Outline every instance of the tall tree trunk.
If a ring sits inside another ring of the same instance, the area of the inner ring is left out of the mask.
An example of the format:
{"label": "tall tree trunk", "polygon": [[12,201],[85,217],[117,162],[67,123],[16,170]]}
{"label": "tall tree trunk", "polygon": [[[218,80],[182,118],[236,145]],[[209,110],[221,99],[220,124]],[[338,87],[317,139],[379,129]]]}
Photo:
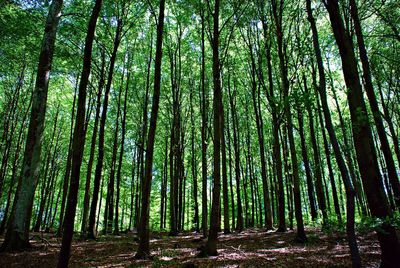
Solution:
{"label": "tall tree trunk", "polygon": [[361,267],[361,262],[355,232],[355,198],[356,192],[349,176],[349,173],[342,155],[333,125],[327,99],[325,74],[319,42],[317,29],[315,20],[312,13],[311,4],[311,0],[307,0],[306,5],[307,13],[311,28],[313,37],[313,46],[317,62],[319,80],[319,84],[317,88],[321,101],[322,109],[325,120],[325,128],[326,128],[332,145],[336,160],[345,188],[346,196],[346,228],[347,238],[351,256],[353,267]]}
{"label": "tall tree trunk", "polygon": [[278,182],[277,188],[278,198],[277,202],[278,208],[278,232],[286,232],[285,213],[285,204],[284,187],[282,169],[281,147],[279,137],[280,120],[279,111],[279,98],[275,94],[274,89],[272,63],[271,50],[271,46],[270,41],[268,37],[268,26],[265,19],[263,10],[264,8],[264,4],[262,1],[262,6],[261,19],[262,23],[265,42],[265,49],[266,53],[267,67],[268,85],[269,91],[266,91],[269,103],[271,107],[272,119],[273,149],[273,170],[276,175]]}
{"label": "tall tree trunk", "polygon": [[170,216],[170,225],[171,229],[169,235],[174,236],[178,234],[178,230],[181,230],[182,210],[182,174],[183,170],[182,170],[181,139],[183,135],[181,127],[181,102],[180,79],[181,74],[180,61],[177,57],[177,53],[180,53],[180,45],[181,33],[178,36],[178,46],[174,49],[168,46],[168,51],[170,63],[170,75],[172,94],[172,113],[171,136],[170,161]]}
{"label": "tall tree trunk", "polygon": [[201,117],[202,121],[201,126],[202,155],[201,157],[202,167],[202,224],[201,222],[203,235],[204,239],[208,234],[208,220],[207,189],[208,187],[207,178],[207,129],[208,115],[207,117],[208,109],[208,92],[206,92],[205,77],[205,39],[205,18],[204,9],[202,6],[200,14],[201,20],[201,83]]}
{"label": "tall tree trunk", "polygon": [[168,137],[166,134],[165,145],[165,152],[164,156],[163,173],[162,177],[161,194],[161,198],[160,217],[160,229],[162,229],[166,228],[164,221],[164,218],[166,218],[167,206],[166,207],[167,193],[167,184],[168,178],[167,180],[168,174]]}
{"label": "tall tree trunk", "polygon": [[[37,218],[33,229],[37,233],[40,229],[41,224],[42,226],[43,215],[47,199],[49,195],[51,180],[48,179],[48,175],[50,167],[50,164],[55,161],[53,161],[55,156],[56,151],[53,152],[53,146],[56,150],[57,148],[57,144],[55,147],[55,138],[57,126],[58,118],[60,107],[61,106],[57,106],[56,114],[55,115],[53,121],[53,128],[51,133],[51,137],[49,142],[46,159],[47,157],[47,159],[45,167],[45,170],[43,178],[41,195],[40,197],[41,199],[39,207],[39,210],[37,214]],[[58,141],[59,135],[57,138],[57,143]]]}
{"label": "tall tree trunk", "polygon": [[[231,139],[229,122],[229,113],[230,112],[226,113],[227,118],[226,122],[227,122],[226,126],[227,126],[228,146],[229,166],[229,177],[231,204],[230,206],[232,215],[232,229],[235,229],[235,204],[234,200],[233,183],[233,174],[232,176],[233,170],[232,163],[231,144]],[[228,79],[228,88],[229,86],[230,81]]]}
{"label": "tall tree trunk", "polygon": [[[346,31],[341,17],[338,0],[328,0],[324,2],[329,14],[331,24],[341,57],[344,76],[348,92],[347,94],[349,103],[352,125],[354,146],[356,150],[357,160],[360,170],[361,176],[372,216],[382,218],[390,217],[392,213],[389,207],[383,187],[381,175],[379,171],[378,163],[370,126],[368,120],[368,116],[363,96],[357,65],[357,61],[355,55],[351,38]],[[398,239],[394,227],[389,223],[383,222],[377,231],[382,253],[381,257],[383,266],[394,267],[400,262],[400,251]]]}
{"label": "tall tree trunk", "polygon": [[91,70],[91,60],[97,20],[101,9],[102,0],[96,0],[89,22],[86,35],[82,70],[80,83],[76,120],[74,131],[73,143],[72,147],[73,151],[71,177],[65,219],[63,229],[63,235],[61,248],[57,268],[67,268],[70,256],[72,238],[73,236],[74,224],[79,186],[80,173],[80,169],[82,162],[85,140],[85,131],[84,127],[86,103],[87,89],[89,82],[89,78]]}
{"label": "tall tree trunk", "polygon": [[107,193],[106,204],[107,213],[105,213],[104,226],[104,233],[112,233],[113,228],[114,208],[114,204],[115,172],[116,166],[118,147],[118,141],[119,125],[121,110],[120,106],[121,102],[122,88],[124,77],[123,79],[123,75],[121,81],[121,86],[119,90],[117,102],[117,115],[115,121],[115,128],[113,140],[113,146],[111,159],[111,163],[110,174]]}
{"label": "tall tree trunk", "polygon": [[231,92],[230,83],[229,84],[230,79],[228,77],[228,90],[230,102],[231,120],[232,120],[234,152],[235,158],[235,175],[236,187],[237,209],[237,213],[236,230],[240,233],[243,229],[243,217],[241,197],[240,176],[240,155],[239,140],[238,125],[236,109],[236,101],[234,95],[236,92],[236,87],[234,84],[234,92]]}
{"label": "tall tree trunk", "polygon": [[283,1],[281,1],[278,8],[276,0],[272,0],[272,8],[274,16],[278,46],[278,53],[280,65],[281,81],[284,97],[284,105],[285,115],[287,123],[287,127],[289,142],[293,176],[293,194],[294,200],[296,221],[297,227],[297,235],[296,239],[302,242],[307,240],[304,228],[302,213],[302,208],[300,192],[300,181],[298,169],[298,164],[295,145],[293,131],[293,127],[290,103],[289,100],[289,84],[287,68],[287,64],[285,61],[284,48],[282,27],[282,23]]}
{"label": "tall tree trunk", "polygon": [[200,230],[199,221],[198,195],[197,169],[196,153],[195,148],[195,128],[194,113],[193,104],[192,100],[194,95],[193,94],[194,89],[192,88],[190,92],[190,111],[191,133],[191,163],[192,179],[193,189],[194,211],[194,215],[193,222],[195,231],[197,232]]}
{"label": "tall tree trunk", "polygon": [[221,143],[222,165],[222,173],[223,195],[223,201],[224,229],[224,233],[226,234],[230,233],[230,229],[229,210],[229,200],[228,191],[227,164],[226,143],[225,134],[224,127],[225,129],[224,114],[224,110],[223,110],[221,122],[221,129],[222,127],[221,134]]}
{"label": "tall tree trunk", "polygon": [[68,151],[66,164],[64,176],[63,181],[63,189],[62,193],[61,202],[60,214],[59,219],[60,223],[58,227],[57,234],[58,237],[61,237],[63,225],[63,221],[64,217],[66,201],[68,193],[68,189],[71,171],[72,159],[72,151],[73,135],[75,116],[75,111],[76,101],[78,86],[78,78],[76,82],[76,87],[74,92],[74,96],[71,115],[70,135],[69,138]]}
{"label": "tall tree trunk", "polygon": [[0,249],[2,251],[23,250],[30,246],[29,241],[29,229],[34,196],[40,169],[41,148],[47,103],[47,98],[50,72],[52,63],[58,25],[60,19],[63,0],[53,0],[50,6],[45,26],[43,41],[39,57],[38,68],[35,87],[32,100],[32,106],[25,149],[21,175],[14,201],[11,218],[9,222],[5,239]]}
{"label": "tall tree trunk", "polygon": [[[326,202],[325,195],[323,187],[323,181],[321,169],[321,164],[319,154],[318,144],[317,137],[315,132],[313,108],[309,103],[306,108],[308,112],[309,118],[309,122],[310,138],[312,146],[314,162],[314,174],[316,178],[316,191],[318,204],[323,216],[323,225],[327,224],[328,217],[327,212]],[[310,94],[308,90],[308,87],[304,79],[304,89],[306,94]]]}
{"label": "tall tree trunk", "polygon": [[[326,136],[325,128],[324,127],[324,123],[321,112],[321,108],[319,103],[319,99],[317,97],[316,102],[317,100],[317,108],[318,116],[322,130],[322,134],[326,159],[328,168],[330,182],[331,184],[332,195],[334,203],[334,207],[337,218],[340,223],[342,220],[337,191],[334,175],[331,159],[331,157],[329,145]],[[327,199],[329,199],[328,195],[327,194]]]}
{"label": "tall tree trunk", "polygon": [[[127,103],[129,85],[130,77],[130,73],[128,70],[126,81],[124,99],[122,116],[121,129],[121,144],[119,158],[118,162],[117,177],[116,179],[117,181],[116,191],[117,190],[116,196],[115,209],[114,232],[115,235],[118,235],[120,230],[119,229],[119,207],[120,195],[121,179],[121,175],[123,160],[125,144],[126,126]],[[130,66],[128,62],[128,64],[128,69]]]}
{"label": "tall tree trunk", "polygon": [[98,129],[99,120],[101,105],[101,98],[104,85],[105,67],[105,54],[102,50],[102,61],[97,95],[96,104],[95,120],[94,123],[92,136],[91,140],[91,144],[87,169],[84,199],[83,204],[83,208],[82,223],[81,230],[84,236],[86,236],[88,226],[88,219],[90,200],[90,186],[91,182],[92,170],[94,159]]}
{"label": "tall tree trunk", "polygon": [[357,4],[355,0],[350,0],[350,12],[354,25],[360,56],[363,74],[364,88],[368,97],[371,110],[379,138],[387,169],[389,181],[392,187],[396,205],[400,211],[400,184],[393,157],[387,137],[378,103],[376,98],[372,81],[370,66],[367,52],[362,31],[361,23],[359,18]]}
{"label": "tall tree trunk", "polygon": [[177,189],[176,176],[176,170],[174,165],[175,163],[174,159],[175,159],[174,155],[175,145],[176,147],[175,136],[176,131],[175,128],[175,118],[172,119],[171,129],[170,154],[169,152],[170,162],[170,216],[170,231],[168,235],[173,236],[177,235],[177,224],[176,205],[177,207],[176,200],[176,193]]}
{"label": "tall tree trunk", "polygon": [[105,128],[109,98],[109,95],[112,83],[114,68],[117,55],[118,48],[121,40],[122,28],[122,19],[118,18],[117,27],[114,40],[112,55],[111,54],[107,83],[105,89],[104,98],[100,123],[97,162],[95,172],[93,194],[90,211],[89,217],[88,238],[93,239],[97,236],[95,228],[96,216],[96,211],[98,199],[99,190],[102,174],[103,165],[104,159],[104,144]]}
{"label": "tall tree trunk", "polygon": [[[364,201],[364,197],[362,193],[362,186],[359,179],[359,175],[357,171],[357,163],[355,163],[352,155],[353,149],[349,144],[347,135],[345,122],[340,108],[336,94],[336,91],[333,85],[333,81],[331,79],[331,87],[336,106],[339,119],[340,123],[341,131],[343,137],[344,153],[347,164],[348,169],[352,184],[354,188],[357,200],[358,200],[358,208],[361,212],[362,215],[367,215],[367,210],[366,205]],[[321,100],[323,96],[321,93]]]}
{"label": "tall tree trunk", "polygon": [[314,187],[309,161],[306,144],[304,130],[304,125],[302,108],[298,108],[298,118],[299,132],[301,144],[303,162],[305,170],[306,175],[307,189],[308,197],[310,204],[310,210],[312,219],[314,222],[317,218],[317,214],[314,193]]}
{"label": "tall tree trunk", "polygon": [[258,137],[259,145],[259,149],[261,164],[261,173],[263,188],[264,206],[265,222],[265,226],[267,230],[272,229],[273,226],[270,199],[268,185],[266,168],[265,151],[263,128],[262,116],[259,97],[260,93],[260,85],[257,86],[256,73],[257,72],[255,58],[253,52],[253,48],[249,37],[249,46],[251,61],[251,66],[252,88],[252,98]]}
{"label": "tall tree trunk", "polygon": [[154,74],[154,88],[149,130],[146,151],[146,156],[145,175],[143,179],[142,192],[142,205],[140,217],[139,234],[139,241],[140,239],[138,250],[135,256],[137,258],[148,258],[150,254],[149,227],[149,219],[150,197],[152,175],[155,134],[156,129],[160,95],[161,83],[162,48],[164,19],[165,0],[160,0],[159,14],[158,19],[157,28],[156,51]]}
{"label": "tall tree trunk", "polygon": [[219,0],[215,0],[214,4],[213,21],[212,45],[213,57],[213,79],[214,91],[213,108],[214,112],[213,117],[213,130],[214,138],[213,143],[214,147],[213,158],[213,180],[212,203],[210,219],[210,229],[208,238],[204,250],[204,254],[213,256],[217,255],[217,242],[219,222],[221,182],[221,141],[223,128],[223,110],[222,95],[220,75],[219,43],[219,36],[220,32],[219,25],[219,11],[220,4]]}
{"label": "tall tree trunk", "polygon": [[137,155],[138,149],[136,146],[134,149],[132,161],[131,178],[131,185],[130,190],[131,188],[130,197],[130,212],[128,230],[130,231],[132,230],[134,214],[134,205],[135,187],[135,173],[137,164],[136,163],[137,159]]}
{"label": "tall tree trunk", "polygon": [[141,204],[140,206],[139,198],[141,194],[140,190],[143,184],[145,165],[144,161],[145,155],[145,150],[146,142],[148,127],[148,109],[149,95],[150,83],[151,67],[153,59],[153,31],[150,32],[149,58],[147,64],[146,87],[144,98],[144,101],[142,113],[142,123],[140,131],[141,131],[140,145],[139,147],[140,149],[138,169],[138,176],[135,199],[135,227],[139,226],[140,214],[140,210]]}

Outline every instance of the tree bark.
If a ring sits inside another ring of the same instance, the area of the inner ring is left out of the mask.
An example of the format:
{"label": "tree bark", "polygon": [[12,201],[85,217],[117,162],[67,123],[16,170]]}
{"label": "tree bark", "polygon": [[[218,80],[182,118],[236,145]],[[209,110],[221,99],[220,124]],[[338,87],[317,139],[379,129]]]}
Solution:
{"label": "tree bark", "polygon": [[94,159],[98,129],[99,120],[101,105],[101,98],[104,85],[105,67],[105,54],[102,50],[102,61],[97,95],[96,104],[95,120],[94,123],[92,136],[91,140],[91,144],[87,169],[85,188],[84,200],[83,204],[83,208],[82,225],[81,230],[84,236],[86,236],[88,226],[88,219],[90,200],[90,186],[91,182],[92,170]]}
{"label": "tree bark", "polygon": [[312,13],[311,4],[311,0],[307,0],[306,5],[307,13],[311,28],[313,37],[313,46],[317,62],[319,80],[319,84],[317,88],[321,101],[322,110],[325,120],[325,127],[327,130],[332,146],[345,189],[346,195],[346,228],[347,238],[351,256],[353,267],[361,267],[361,261],[358,248],[355,231],[355,197],[356,193],[352,183],[343,157],[339,145],[333,125],[327,99],[326,86],[326,81],[321,52],[315,20]]}
{"label": "tree bark", "polygon": [[231,118],[233,126],[232,125],[233,131],[233,143],[234,147],[235,165],[235,177],[236,187],[237,209],[236,231],[240,232],[244,229],[243,222],[243,217],[241,197],[240,176],[240,157],[239,136],[238,129],[237,125],[238,125],[236,109],[236,102],[234,94],[236,94],[236,87],[234,84],[234,92],[231,92],[230,83],[228,83],[228,90],[230,101]]}
{"label": "tree bark", "polygon": [[312,219],[314,222],[317,218],[317,213],[314,194],[314,186],[311,174],[311,171],[309,161],[306,144],[304,130],[304,124],[302,108],[298,108],[298,118],[299,132],[301,144],[303,162],[305,170],[306,175],[307,189],[308,197],[310,204],[310,210]]}
{"label": "tree bark", "polygon": [[297,227],[297,234],[296,239],[304,243],[307,240],[304,228],[302,213],[302,208],[300,192],[300,182],[298,168],[298,164],[293,133],[293,127],[290,103],[289,100],[289,85],[287,69],[287,64],[285,61],[282,26],[283,1],[280,2],[279,11],[278,13],[278,6],[276,0],[272,0],[272,8],[274,16],[278,46],[278,53],[280,65],[281,84],[283,89],[284,99],[284,107],[287,126],[292,166],[293,178],[293,194],[294,200],[296,221]]}
{"label": "tree bark", "polygon": [[61,15],[61,11],[63,0],[54,0],[50,5],[44,31],[44,35],[40,53],[35,88],[33,93],[31,113],[24,154],[21,176],[13,204],[12,215],[9,222],[5,239],[0,249],[2,251],[24,250],[30,246],[29,239],[29,229],[35,190],[37,185],[40,168],[40,163],[41,149],[45,117],[46,113],[49,78],[53,58],[57,29]]}
{"label": "tree bark", "polygon": [[220,2],[219,0],[215,0],[214,4],[213,21],[212,45],[213,57],[213,66],[212,64],[214,91],[213,108],[214,112],[213,117],[213,132],[214,138],[213,143],[214,147],[213,158],[213,180],[212,203],[210,219],[210,229],[208,239],[205,246],[204,253],[209,256],[213,256],[217,255],[217,245],[220,207],[221,177],[221,143],[223,127],[223,112],[222,95],[220,75],[219,43],[219,14]]}
{"label": "tree bark", "polygon": [[369,59],[365,45],[364,38],[358,12],[357,4],[355,0],[350,0],[350,12],[354,25],[360,56],[363,74],[364,88],[367,94],[372,114],[381,145],[381,149],[385,160],[389,179],[393,192],[396,205],[400,211],[400,184],[391,150],[383,123],[380,109],[376,98],[372,81]]}
{"label": "tree bark", "polygon": [[82,161],[85,142],[85,131],[84,127],[86,103],[87,89],[89,82],[89,78],[91,70],[91,60],[97,20],[101,9],[102,0],[96,0],[89,22],[86,35],[83,59],[83,65],[81,75],[81,79],[79,87],[79,93],[75,127],[72,147],[73,151],[71,177],[65,219],[63,229],[63,235],[61,248],[57,268],[67,268],[70,256],[76,210],[77,200],[79,187],[80,171]]}
{"label": "tree bark", "polygon": [[[114,232],[115,235],[118,235],[120,230],[119,229],[119,210],[120,194],[121,180],[121,176],[123,161],[125,144],[126,126],[127,103],[129,85],[130,77],[130,73],[128,70],[126,81],[124,99],[122,116],[121,129],[121,144],[119,158],[118,162],[117,177],[116,179],[117,183],[116,189],[117,191],[116,196],[115,209]],[[128,69],[130,66],[128,62],[128,64]]]}
{"label": "tree bark", "polygon": [[[328,0],[324,2],[329,14],[331,24],[341,57],[344,76],[346,85],[348,89],[347,95],[349,103],[353,134],[353,140],[357,156],[357,160],[360,170],[361,176],[372,216],[380,218],[390,217],[392,213],[389,207],[386,196],[384,192],[381,175],[379,169],[370,126],[368,121],[368,117],[363,95],[357,67],[357,61],[355,55],[351,38],[346,31],[341,17],[338,0]],[[381,258],[383,267],[395,267],[397,263],[400,263],[400,251],[398,239],[394,228],[390,223],[384,222],[377,231],[382,253]]]}
{"label": "tree bark", "polygon": [[89,217],[88,238],[93,239],[97,236],[95,228],[96,216],[96,211],[97,205],[103,166],[104,158],[104,146],[105,126],[106,122],[108,105],[109,101],[109,95],[112,83],[114,68],[117,55],[118,48],[121,40],[122,28],[122,21],[120,17],[117,23],[117,27],[114,40],[114,45],[110,61],[107,83],[105,89],[104,98],[100,123],[97,162],[95,172],[94,182],[93,195]]}
{"label": "tree bark", "polygon": [[145,177],[143,178],[142,193],[142,205],[140,217],[139,234],[139,246],[135,257],[141,259],[149,257],[150,253],[149,228],[149,219],[150,197],[152,174],[155,133],[156,129],[160,95],[161,83],[162,48],[164,19],[165,0],[161,0],[160,3],[157,27],[156,52],[154,74],[154,87],[152,108],[151,110],[150,125],[148,135],[146,154]]}
{"label": "tree bark", "polygon": [[208,233],[208,220],[207,190],[208,186],[207,179],[207,146],[208,148],[207,139],[207,126],[208,118],[207,114],[208,110],[208,92],[206,92],[205,77],[205,20],[205,16],[203,6],[200,13],[201,19],[201,83],[201,116],[202,120],[201,129],[202,153],[201,159],[202,163],[202,225],[203,238],[207,237]]}

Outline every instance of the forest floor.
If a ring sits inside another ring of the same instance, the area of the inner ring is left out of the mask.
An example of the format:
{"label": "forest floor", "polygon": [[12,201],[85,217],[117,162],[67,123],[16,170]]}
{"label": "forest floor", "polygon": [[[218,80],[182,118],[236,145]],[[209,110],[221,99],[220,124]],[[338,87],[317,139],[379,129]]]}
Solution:
{"label": "forest floor", "polygon": [[[146,261],[133,259],[138,244],[133,233],[124,234],[120,236],[102,236],[96,241],[74,240],[72,247],[72,254],[69,267],[309,267],[350,267],[350,257],[345,235],[341,233],[326,234],[314,228],[307,231],[309,241],[305,244],[296,243],[293,239],[294,235],[293,230],[285,233],[267,232],[256,229],[247,230],[241,233],[220,234],[218,248],[219,255],[215,257],[203,258],[197,258],[198,248],[203,244],[201,234],[189,232],[175,237],[170,237],[165,233],[154,233],[151,240],[152,260]],[[0,267],[55,267],[62,240],[56,238],[51,234],[32,233],[32,249],[26,252],[10,253],[0,253]],[[379,259],[380,253],[379,246],[375,233],[369,232],[358,236],[359,247],[364,267],[379,267]]]}

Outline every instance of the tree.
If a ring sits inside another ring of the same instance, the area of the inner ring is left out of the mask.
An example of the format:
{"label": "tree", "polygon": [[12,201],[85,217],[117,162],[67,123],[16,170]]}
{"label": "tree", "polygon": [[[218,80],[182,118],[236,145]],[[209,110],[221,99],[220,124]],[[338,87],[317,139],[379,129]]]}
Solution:
{"label": "tree", "polygon": [[219,12],[220,4],[219,0],[215,0],[214,4],[213,21],[212,49],[213,51],[213,77],[214,91],[213,108],[214,112],[213,119],[214,148],[213,159],[213,180],[212,205],[210,219],[210,229],[208,238],[204,250],[203,254],[213,256],[217,255],[217,239],[218,235],[220,203],[221,179],[220,161],[221,155],[221,143],[223,120],[223,112],[222,95],[220,75],[219,44],[219,36],[220,32],[219,25]]}
{"label": "tree", "polygon": [[282,27],[283,0],[278,5],[277,1],[272,1],[272,10],[276,28],[277,41],[278,45],[278,51],[281,80],[281,84],[283,89],[284,103],[284,108],[286,120],[289,141],[291,161],[292,166],[294,201],[295,207],[295,211],[297,227],[297,235],[296,239],[304,243],[307,239],[305,234],[301,208],[300,186],[300,182],[298,168],[298,164],[293,133],[293,126],[292,119],[289,96],[289,83],[287,71],[287,65],[285,61]]}
{"label": "tree", "polygon": [[74,129],[72,165],[70,186],[66,211],[66,215],[63,228],[63,235],[62,244],[59,257],[58,267],[68,267],[68,264],[70,256],[71,244],[73,235],[75,214],[76,212],[77,198],[79,187],[80,172],[85,142],[85,132],[84,128],[87,90],[91,68],[93,44],[97,20],[101,10],[102,0],[96,0],[88,25],[85,44],[83,63],[79,88],[79,94],[75,128]]}
{"label": "tree", "polygon": [[159,13],[157,23],[156,52],[154,74],[154,81],[153,98],[150,121],[146,151],[146,156],[145,175],[143,179],[142,192],[142,204],[140,217],[139,234],[139,246],[135,257],[141,259],[149,257],[150,253],[149,229],[148,225],[149,219],[149,206],[151,186],[153,163],[154,144],[158,113],[161,84],[161,74],[162,54],[163,36],[164,20],[165,0],[160,0]]}
{"label": "tree", "polygon": [[[383,188],[382,179],[379,169],[370,126],[368,121],[368,117],[360,83],[356,60],[352,42],[348,32],[346,32],[340,12],[338,1],[334,0],[328,0],[324,2],[329,14],[330,20],[342,62],[343,72],[348,92],[347,97],[348,97],[353,134],[353,139],[362,180],[367,199],[372,215],[382,219],[391,215],[391,211],[388,205],[387,198]],[[380,229],[377,231],[382,253],[381,257],[383,266],[394,267],[396,263],[399,263],[399,246],[398,239],[393,226],[389,223],[383,222]]]}
{"label": "tree", "polygon": [[120,17],[117,22],[117,28],[115,34],[113,45],[113,50],[111,55],[109,68],[107,82],[105,89],[102,111],[100,122],[99,137],[98,150],[98,154],[96,167],[94,181],[94,186],[90,212],[89,217],[89,223],[88,238],[94,239],[97,235],[95,228],[96,216],[96,211],[97,205],[103,166],[104,160],[104,146],[105,126],[106,122],[108,105],[109,101],[109,96],[111,88],[118,48],[121,41],[122,29],[123,24]]}
{"label": "tree", "polygon": [[33,201],[39,174],[41,153],[41,149],[47,103],[47,98],[49,83],[49,75],[51,70],[55,45],[57,30],[60,18],[63,0],[53,0],[50,6],[46,21],[41,51],[40,52],[37,70],[36,81],[32,99],[32,105],[24,154],[23,166],[13,206],[11,218],[8,224],[5,239],[1,247],[1,251],[23,250],[29,247],[29,228],[32,212]]}
{"label": "tree", "polygon": [[387,137],[381,114],[375,94],[372,80],[369,60],[362,31],[361,24],[359,17],[357,4],[355,0],[349,0],[350,8],[350,12],[354,25],[360,56],[363,74],[364,88],[367,94],[372,114],[381,145],[381,149],[384,156],[389,179],[394,194],[396,206],[400,208],[400,184],[395,165],[393,157]]}

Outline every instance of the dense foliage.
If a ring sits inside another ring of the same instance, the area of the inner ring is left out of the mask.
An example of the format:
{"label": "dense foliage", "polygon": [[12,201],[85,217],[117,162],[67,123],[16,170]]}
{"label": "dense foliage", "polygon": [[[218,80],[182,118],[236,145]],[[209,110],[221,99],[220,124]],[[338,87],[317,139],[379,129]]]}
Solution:
{"label": "dense foliage", "polygon": [[[62,235],[64,222],[73,215],[71,229],[94,239],[98,234],[123,232],[138,229],[141,242],[145,239],[140,220],[147,215],[150,230],[168,230],[172,236],[184,230],[202,231],[204,236],[211,235],[203,254],[214,256],[213,233],[256,227],[283,230],[296,228],[299,242],[307,241],[303,226],[322,226],[328,230],[334,225],[346,226],[354,265],[359,264],[357,242],[352,239],[354,224],[374,225],[380,238],[383,264],[394,265],[400,250],[392,219],[393,212],[400,208],[399,170],[400,166],[399,136],[400,122],[400,2],[393,0],[333,0],[311,1],[272,0],[242,1],[229,0],[143,1],[60,1],[4,0],[0,4],[0,232],[13,241],[10,229],[18,225],[19,206],[25,206],[24,232],[41,230]],[[46,49],[55,54],[47,58],[48,71],[42,78],[49,84],[44,97],[40,99],[40,72]],[[43,110],[44,130],[30,133],[34,117],[35,106]],[[146,205],[146,183],[150,183],[149,213],[141,210]],[[33,201],[22,204],[25,189],[31,189]],[[91,17],[94,22],[94,39],[90,40]],[[35,148],[28,163],[27,148]],[[23,243],[8,249],[21,249],[27,245]],[[78,186],[74,205],[73,185]],[[81,81],[84,75],[88,76],[87,86]],[[101,9],[98,19],[95,15],[96,6]],[[148,142],[155,130],[154,144]],[[33,168],[29,176],[26,162]],[[50,47],[54,36],[54,52]],[[154,93],[160,91],[159,102]],[[91,41],[93,50],[87,50]],[[79,147],[83,150],[79,160]],[[55,11],[59,5],[61,13]]]}

